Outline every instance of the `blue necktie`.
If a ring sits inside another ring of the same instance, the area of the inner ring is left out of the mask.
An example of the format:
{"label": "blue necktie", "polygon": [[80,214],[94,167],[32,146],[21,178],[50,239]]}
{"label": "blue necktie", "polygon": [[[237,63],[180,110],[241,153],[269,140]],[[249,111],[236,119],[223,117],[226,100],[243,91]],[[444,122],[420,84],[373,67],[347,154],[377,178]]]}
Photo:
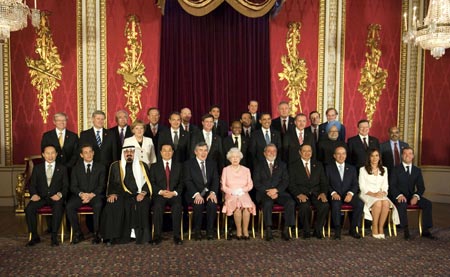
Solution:
{"label": "blue necktie", "polygon": [[266,131],[265,136],[265,138],[266,144],[270,144],[270,139],[268,131]]}
{"label": "blue necktie", "polygon": [[100,136],[100,131],[96,131],[96,139],[98,147],[100,148],[102,143]]}

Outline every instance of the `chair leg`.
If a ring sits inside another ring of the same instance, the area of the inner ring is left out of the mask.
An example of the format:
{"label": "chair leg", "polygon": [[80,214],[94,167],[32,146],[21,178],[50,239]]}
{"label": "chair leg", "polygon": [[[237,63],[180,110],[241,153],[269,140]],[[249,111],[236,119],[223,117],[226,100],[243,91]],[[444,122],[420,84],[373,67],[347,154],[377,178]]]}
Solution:
{"label": "chair leg", "polygon": [[252,215],[252,233],[254,240],[255,238],[255,215]]}
{"label": "chair leg", "polygon": [[391,225],[392,217],[392,208],[389,212],[388,217],[388,228],[389,236],[392,237]]}
{"label": "chair leg", "polygon": [[181,240],[184,240],[184,236],[183,221],[183,214],[182,212],[181,219],[180,234]]}
{"label": "chair leg", "polygon": [[365,219],[363,215],[362,219],[361,228],[362,229],[361,235],[364,239],[365,235]]}
{"label": "chair leg", "polygon": [[264,226],[263,214],[262,210],[260,210],[259,214],[259,218],[260,234],[262,240],[264,237],[264,228],[263,224]]}
{"label": "chair leg", "polygon": [[279,213],[278,214],[278,229],[281,230],[281,224],[282,216],[282,212],[281,212]]}
{"label": "chair leg", "polygon": [[295,213],[295,231],[296,237],[298,240],[298,219],[299,213],[298,215],[298,210],[296,210]]}
{"label": "chair leg", "polygon": [[188,240],[191,240],[192,224],[192,212],[188,212]]}
{"label": "chair leg", "polygon": [[330,237],[331,233],[331,211],[329,211],[328,218],[328,237]]}
{"label": "chair leg", "polygon": [[422,236],[422,215],[423,217],[422,209],[419,209],[418,212],[418,220],[419,232],[419,236]]}
{"label": "chair leg", "polygon": [[227,240],[228,234],[228,217],[226,213],[223,214],[224,218],[224,234],[225,240]]}
{"label": "chair leg", "polygon": [[64,227],[66,223],[66,216],[64,213],[63,218],[61,225],[61,243],[64,243]]}
{"label": "chair leg", "polygon": [[217,237],[219,241],[220,239],[220,212],[217,212]]}

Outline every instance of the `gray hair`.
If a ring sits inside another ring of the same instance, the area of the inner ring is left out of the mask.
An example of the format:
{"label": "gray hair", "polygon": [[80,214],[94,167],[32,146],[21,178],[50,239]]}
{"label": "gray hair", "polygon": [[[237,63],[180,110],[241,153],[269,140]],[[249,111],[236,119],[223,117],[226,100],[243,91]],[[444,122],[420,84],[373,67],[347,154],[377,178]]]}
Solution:
{"label": "gray hair", "polygon": [[53,118],[54,118],[55,121],[57,117],[65,117],[66,121],[68,118],[67,114],[66,114],[62,112],[57,112],[59,113],[55,113]]}
{"label": "gray hair", "polygon": [[124,113],[127,117],[129,116],[127,111],[122,109],[123,110],[118,110],[115,114],[115,118],[117,119],[120,113]]}
{"label": "gray hair", "polygon": [[95,117],[97,115],[104,115],[102,116],[106,118],[106,116],[104,112],[100,110],[97,110],[92,113],[92,117]]}
{"label": "gray hair", "polygon": [[242,153],[238,148],[234,147],[230,149],[226,155],[227,160],[230,160],[231,156],[235,154],[238,154],[240,161],[243,157],[243,154]]}

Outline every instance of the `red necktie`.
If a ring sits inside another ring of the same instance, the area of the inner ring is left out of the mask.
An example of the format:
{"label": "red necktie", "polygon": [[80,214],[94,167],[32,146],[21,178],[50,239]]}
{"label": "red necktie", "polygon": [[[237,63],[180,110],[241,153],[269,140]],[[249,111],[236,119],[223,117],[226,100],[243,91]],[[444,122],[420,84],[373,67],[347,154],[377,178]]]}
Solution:
{"label": "red necktie", "polygon": [[299,144],[302,145],[303,145],[303,139],[302,132],[300,132],[299,139]]}
{"label": "red necktie", "polygon": [[394,166],[398,166],[400,163],[400,159],[399,150],[397,144],[397,142],[394,142]]}
{"label": "red necktie", "polygon": [[153,136],[156,136],[157,130],[158,129],[154,126],[151,128]]}
{"label": "red necktie", "polygon": [[286,119],[281,120],[283,121],[282,128],[282,134],[285,134],[287,129],[286,126]]}
{"label": "red necktie", "polygon": [[169,164],[167,161],[166,163],[165,171],[166,175],[166,190],[170,191],[170,171]]}

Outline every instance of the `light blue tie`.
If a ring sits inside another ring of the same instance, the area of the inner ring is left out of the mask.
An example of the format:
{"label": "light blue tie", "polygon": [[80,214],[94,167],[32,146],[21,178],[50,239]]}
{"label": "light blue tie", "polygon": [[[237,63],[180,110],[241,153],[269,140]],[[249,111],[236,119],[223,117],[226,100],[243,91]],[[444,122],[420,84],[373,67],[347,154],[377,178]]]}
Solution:
{"label": "light blue tie", "polygon": [[266,144],[270,144],[270,139],[268,131],[266,131],[265,136],[265,138]]}
{"label": "light blue tie", "polygon": [[339,165],[339,171],[341,179],[341,181],[343,181],[344,173],[344,166],[343,165]]}
{"label": "light blue tie", "polygon": [[96,138],[97,144],[99,148],[101,147],[102,143],[100,136],[100,131],[96,131]]}

